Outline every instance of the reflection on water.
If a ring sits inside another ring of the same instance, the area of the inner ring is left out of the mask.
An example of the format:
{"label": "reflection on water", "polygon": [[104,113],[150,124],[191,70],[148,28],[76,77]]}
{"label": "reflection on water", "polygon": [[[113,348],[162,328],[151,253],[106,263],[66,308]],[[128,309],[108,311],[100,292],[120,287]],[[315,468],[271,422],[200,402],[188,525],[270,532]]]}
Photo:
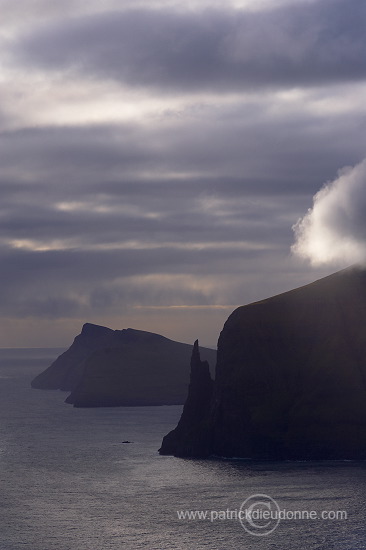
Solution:
{"label": "reflection on water", "polygon": [[[162,456],[157,453],[162,437],[177,423],[182,407],[166,407],[75,409],[63,402],[67,394],[56,391],[39,391],[30,388],[30,380],[48,365],[60,351],[30,350],[20,353],[10,350],[0,350],[0,465],[1,487],[0,516],[0,548],[6,550],[55,550],[186,549],[267,549],[354,550],[366,548],[364,520],[366,489],[366,464],[349,462],[305,463],[254,463],[246,461],[211,460],[199,461]],[[274,498],[283,510],[347,510],[348,519],[343,521],[281,521],[277,529],[267,537],[256,537],[245,532],[237,520],[178,520],[177,510],[194,510],[213,511],[236,510],[248,496],[263,492]]]}

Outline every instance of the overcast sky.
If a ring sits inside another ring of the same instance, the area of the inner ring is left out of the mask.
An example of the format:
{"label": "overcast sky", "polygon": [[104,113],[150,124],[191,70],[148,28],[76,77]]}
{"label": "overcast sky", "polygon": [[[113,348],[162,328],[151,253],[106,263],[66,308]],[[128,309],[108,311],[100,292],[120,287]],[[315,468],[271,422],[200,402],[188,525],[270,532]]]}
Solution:
{"label": "overcast sky", "polygon": [[364,160],[366,120],[366,4],[364,0],[232,0],[224,3],[213,0],[192,0],[184,3],[172,0],[62,0],[0,0],[1,25],[0,104],[0,263],[0,347],[68,346],[86,320],[118,329],[130,327],[161,333],[176,340],[214,345],[225,320],[235,307],[279,293],[312,281],[347,265],[349,258],[336,258],[334,263],[309,262],[293,255],[294,226],[313,207],[313,197],[326,183],[337,180],[340,168],[357,166]]}

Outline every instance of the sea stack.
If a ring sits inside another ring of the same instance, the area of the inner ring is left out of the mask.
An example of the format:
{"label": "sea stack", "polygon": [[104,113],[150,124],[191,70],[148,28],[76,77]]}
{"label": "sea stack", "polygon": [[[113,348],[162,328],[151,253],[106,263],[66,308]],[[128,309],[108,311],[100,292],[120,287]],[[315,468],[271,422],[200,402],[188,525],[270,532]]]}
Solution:
{"label": "sea stack", "polygon": [[210,374],[209,365],[207,361],[201,361],[198,343],[197,339],[193,347],[191,361],[190,383],[187,400],[186,400],[181,418],[176,428],[164,438],[161,449],[158,451],[162,454],[179,454],[179,456],[193,456],[198,457],[207,455],[209,447],[209,443],[205,437],[208,433],[207,425],[210,405],[212,396],[213,384]]}
{"label": "sea stack", "polygon": [[[212,456],[272,460],[366,459],[366,270],[349,268],[300,288],[236,309],[227,320],[219,338],[216,374],[210,402],[207,406],[207,387],[202,385],[201,401],[208,413],[183,414],[181,421],[184,429],[178,427],[164,438],[160,453],[179,456],[206,457]],[[197,403],[197,387],[192,380],[190,388]],[[190,392],[185,409],[192,398]]]}

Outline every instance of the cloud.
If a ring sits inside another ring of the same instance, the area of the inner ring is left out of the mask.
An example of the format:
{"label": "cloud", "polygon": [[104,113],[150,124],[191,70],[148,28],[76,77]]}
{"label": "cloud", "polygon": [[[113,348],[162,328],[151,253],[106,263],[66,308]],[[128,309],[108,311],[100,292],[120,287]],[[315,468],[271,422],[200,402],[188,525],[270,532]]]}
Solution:
{"label": "cloud", "polygon": [[[324,115],[287,111],[272,112],[272,105],[235,104],[199,109],[195,116],[177,117],[170,114],[143,124],[124,124],[27,128],[0,134],[0,194],[0,264],[0,298],[3,314],[16,318],[89,319],[115,317],[139,310],[142,319],[148,308],[167,308],[178,305],[236,305],[286,290],[296,280],[300,284],[308,281],[291,267],[286,274],[273,267],[279,260],[282,268],[291,243],[290,225],[300,214],[312,195],[319,179],[334,170],[340,158],[353,159],[362,148],[362,127],[358,127],[359,116],[341,113],[329,120]],[[223,310],[223,323],[229,310]]]}
{"label": "cloud", "polygon": [[273,9],[251,12],[231,8],[199,11],[161,10],[144,8],[64,19],[59,22],[34,29],[15,43],[13,50],[18,62],[57,72],[80,73],[93,78],[112,79],[130,86],[155,89],[164,94],[204,91],[211,93],[219,93],[264,87],[318,86],[322,84],[364,80],[366,76],[365,37],[364,28],[366,6],[363,0],[324,0],[320,2],[303,2]]}
{"label": "cloud", "polygon": [[0,83],[0,261],[1,345],[8,345],[9,326],[22,326],[23,341],[14,328],[12,346],[30,342],[28,327],[41,323],[37,345],[44,345],[43,331],[55,326],[53,342],[66,342],[55,330],[72,337],[86,319],[118,328],[126,326],[159,331],[177,339],[193,340],[205,330],[206,342],[213,343],[232,307],[293,288],[329,272],[327,265],[314,271],[305,263],[293,262],[289,254],[292,238],[291,225],[305,212],[320,183],[329,180],[340,165],[354,165],[364,156],[366,39],[363,26],[366,4],[358,0],[260,0],[254,2],[247,0],[190,0],[184,5],[176,0],[113,0],[84,2],[69,0],[59,5],[49,0],[20,1],[0,0],[3,25],[0,34],[3,62]]}
{"label": "cloud", "polygon": [[314,197],[313,206],[303,218],[298,221],[294,228],[296,241],[292,248],[293,252],[300,257],[309,260],[315,266],[323,264],[364,264],[366,260],[366,158],[362,162],[353,167],[346,167],[339,171],[338,176],[334,181],[325,185]]}

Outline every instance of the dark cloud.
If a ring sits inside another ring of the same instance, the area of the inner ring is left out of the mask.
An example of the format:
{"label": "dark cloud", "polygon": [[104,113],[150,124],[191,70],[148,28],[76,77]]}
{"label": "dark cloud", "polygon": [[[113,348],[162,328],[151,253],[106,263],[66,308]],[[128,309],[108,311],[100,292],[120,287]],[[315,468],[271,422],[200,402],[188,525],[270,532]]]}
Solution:
{"label": "dark cloud", "polygon": [[[213,287],[205,288],[211,276],[221,277],[227,273],[227,263],[230,262],[234,271],[242,269],[243,261],[259,254],[255,250],[237,253],[237,248],[228,246],[220,251],[214,248],[207,250],[178,250],[173,246],[150,249],[91,251],[79,250],[45,251],[39,252],[35,251],[0,249],[0,259],[2,266],[0,294],[3,315],[11,312],[13,316],[70,317],[115,311],[122,307],[131,307],[135,305],[175,305],[186,304],[203,305],[217,302],[218,294]],[[192,285],[193,276],[197,281]]]}
{"label": "dark cloud", "polygon": [[276,236],[282,244],[292,225],[319,186],[319,182],[333,177],[340,164],[356,163],[363,154],[363,128],[356,116],[335,116],[329,121],[323,116],[285,115],[274,119],[257,117],[257,125],[244,119],[238,107],[236,121],[222,119],[222,112],[200,121],[198,127],[190,122],[151,126],[138,125],[41,128],[0,134],[0,159],[2,170],[0,181],[1,205],[0,227],[2,238],[15,240],[28,239],[43,240],[45,244],[52,239],[69,239],[69,248],[95,244],[106,245],[137,239],[157,245],[162,242],[193,243],[249,240],[260,243],[268,239],[268,227],[277,224],[285,212],[293,212],[293,219],[287,219],[271,230],[272,239]]}
{"label": "dark cloud", "polygon": [[74,71],[100,78],[110,78],[129,85],[156,88],[160,93],[204,90],[215,93],[246,88],[316,86],[326,83],[364,80],[366,75],[365,37],[366,6],[363,0],[324,0],[320,2],[298,3],[275,9],[252,13],[230,9],[194,11],[190,12],[142,9],[131,11],[100,14],[64,20],[58,23],[34,29],[14,46],[14,51],[22,62],[57,71]]}
{"label": "dark cloud", "polygon": [[32,128],[0,134],[0,160],[2,168],[0,179],[0,231],[3,247],[0,252],[0,298],[4,313],[18,317],[87,319],[140,307],[154,307],[176,305],[239,304],[284,290],[294,279],[303,282],[304,274],[284,273],[274,269],[274,263],[287,258],[292,239],[291,227],[307,206],[319,183],[333,176],[342,158],[352,162],[362,149],[362,128],[356,116],[337,115],[328,121],[323,115],[297,113],[271,117],[259,109],[248,119],[246,106],[232,105],[211,110],[199,119],[199,124],[169,117],[149,125],[143,124]]}
{"label": "dark cloud", "polygon": [[[16,14],[8,1],[2,3],[15,26],[3,36],[19,36],[2,41],[6,64],[1,121],[5,125],[0,134],[0,293],[2,332],[7,335],[21,324],[25,335],[39,323],[50,333],[47,320],[69,332],[86,320],[121,328],[127,325],[190,341],[205,331],[205,343],[214,343],[231,307],[302,285],[330,271],[320,267],[315,272],[291,259],[292,226],[309,206],[321,183],[333,180],[340,166],[358,164],[364,156],[364,132],[363,82],[366,67],[364,26],[366,7],[363,1],[325,0],[291,4],[254,13],[229,8],[192,10],[143,7],[116,12],[103,12],[100,3],[82,4],[77,0],[68,1],[66,15],[46,0],[39,0],[27,10],[26,19],[16,27]],[[118,97],[122,103],[114,121],[109,98],[118,111]],[[53,344],[69,343],[55,336]],[[41,23],[37,22],[37,12],[45,14]],[[36,345],[43,345],[41,332]]]}
{"label": "dark cloud", "polygon": [[55,194],[54,184],[62,185],[58,194],[66,196],[72,186],[119,182],[130,183],[128,191],[134,193],[136,183],[172,180],[175,175],[177,186],[185,186],[187,182],[208,179],[217,183],[227,181],[228,189],[232,188],[234,180],[246,181],[253,193],[267,192],[272,188],[279,192],[301,192],[300,188],[314,184],[313,193],[319,185],[319,173],[325,179],[334,174],[340,165],[353,164],[363,157],[365,122],[357,110],[330,114],[326,112],[294,109],[273,114],[276,103],[267,97],[264,105],[260,103],[252,105],[250,118],[247,106],[237,103],[229,106],[207,107],[202,115],[180,119],[153,118],[146,123],[29,128],[0,134],[0,160],[2,168],[2,177],[15,182],[47,182],[50,193]]}

